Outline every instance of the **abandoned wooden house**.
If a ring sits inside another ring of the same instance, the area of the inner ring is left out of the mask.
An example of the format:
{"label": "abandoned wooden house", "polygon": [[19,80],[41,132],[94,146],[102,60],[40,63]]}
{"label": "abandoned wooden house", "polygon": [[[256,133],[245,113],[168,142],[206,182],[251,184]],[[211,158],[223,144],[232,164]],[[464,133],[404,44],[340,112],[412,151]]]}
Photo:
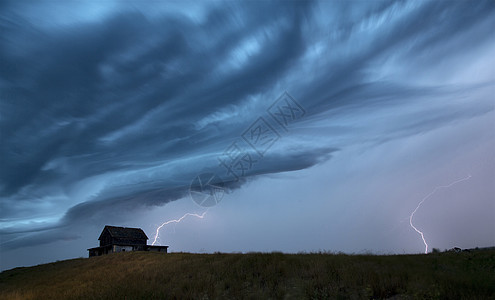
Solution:
{"label": "abandoned wooden house", "polygon": [[110,226],[106,225],[104,228],[98,240],[100,241],[100,245],[101,246],[87,249],[89,252],[89,257],[105,255],[105,254],[130,251],[150,251],[167,253],[168,246],[161,246],[147,245],[148,238],[142,229],[138,228],[134,228]]}

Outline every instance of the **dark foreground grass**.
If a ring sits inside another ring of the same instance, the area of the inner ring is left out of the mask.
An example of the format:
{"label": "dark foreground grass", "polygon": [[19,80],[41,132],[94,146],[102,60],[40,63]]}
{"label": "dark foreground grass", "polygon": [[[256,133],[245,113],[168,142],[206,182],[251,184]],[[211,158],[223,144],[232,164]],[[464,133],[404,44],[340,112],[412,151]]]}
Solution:
{"label": "dark foreground grass", "polygon": [[17,268],[0,273],[0,299],[290,299],[495,299],[495,250],[466,253],[437,253],[425,255],[405,255],[383,256],[361,255],[305,254],[259,253],[245,254],[195,254],[181,253],[165,254],[140,252],[115,254],[87,259],[75,259],[25,268]]}

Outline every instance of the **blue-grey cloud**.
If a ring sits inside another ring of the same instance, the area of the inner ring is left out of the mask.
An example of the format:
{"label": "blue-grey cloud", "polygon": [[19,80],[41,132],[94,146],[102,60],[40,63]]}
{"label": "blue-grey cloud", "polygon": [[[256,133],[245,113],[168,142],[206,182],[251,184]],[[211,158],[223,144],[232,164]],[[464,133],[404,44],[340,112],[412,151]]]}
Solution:
{"label": "blue-grey cloud", "polygon": [[[194,176],[203,171],[224,172],[216,158],[259,117],[266,115],[266,110],[285,89],[294,95],[307,112],[252,170],[245,173],[240,181],[226,182],[230,189],[240,188],[246,180],[260,175],[306,169],[328,159],[336,152],[353,143],[378,143],[431,130],[462,119],[484,114],[493,109],[489,104],[463,105],[464,110],[443,109],[406,113],[401,105],[421,105],[431,98],[448,95],[456,89],[448,85],[428,86],[417,83],[424,67],[432,65],[446,53],[454,59],[475,46],[481,48],[490,41],[489,33],[494,24],[495,5],[490,1],[445,3],[433,2],[384,2],[353,7],[343,2],[322,2],[226,3],[203,8],[203,16],[188,16],[160,8],[156,14],[115,1],[116,10],[104,10],[98,19],[58,22],[36,17],[32,10],[41,4],[4,3],[0,19],[0,97],[0,180],[2,247],[13,248],[47,242],[60,236],[61,228],[74,227],[89,221],[111,220],[122,212],[153,206],[159,206],[187,195],[187,188]],[[359,119],[384,107],[397,107],[397,122],[383,130],[370,133],[356,130],[361,124]],[[348,119],[352,125],[337,127],[344,142],[336,142],[321,135],[337,124],[330,119],[335,115]],[[388,64],[410,71],[411,78],[380,78],[380,68],[388,68]],[[493,78],[482,77],[476,85],[466,84],[464,90],[479,90],[479,84],[493,88]]]}

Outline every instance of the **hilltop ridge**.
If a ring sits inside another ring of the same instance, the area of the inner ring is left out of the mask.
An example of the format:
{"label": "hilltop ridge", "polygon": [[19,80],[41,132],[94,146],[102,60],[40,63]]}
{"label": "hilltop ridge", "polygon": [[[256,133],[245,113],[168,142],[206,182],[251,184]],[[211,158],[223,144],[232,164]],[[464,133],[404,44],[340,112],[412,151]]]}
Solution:
{"label": "hilltop ridge", "polygon": [[0,273],[0,299],[157,299],[161,298],[174,299],[324,299],[329,298],[386,299],[463,298],[489,299],[495,297],[495,250],[489,250],[457,253],[452,252],[434,253],[426,255],[352,255],[319,253],[309,254],[259,253],[237,254],[206,254],[174,253],[166,254],[143,252],[117,253],[99,257],[74,259],[25,268],[17,268]]}

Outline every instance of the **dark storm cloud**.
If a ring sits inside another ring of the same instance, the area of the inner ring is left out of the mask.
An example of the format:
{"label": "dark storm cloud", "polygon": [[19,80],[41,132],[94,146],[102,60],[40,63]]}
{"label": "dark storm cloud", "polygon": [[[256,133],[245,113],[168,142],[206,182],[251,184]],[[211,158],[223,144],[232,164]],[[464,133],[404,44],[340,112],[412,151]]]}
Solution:
{"label": "dark storm cloud", "polygon": [[[326,21],[318,12],[320,3],[300,2],[232,4],[228,3],[209,9],[202,21],[168,13],[152,17],[141,11],[130,11],[125,7],[97,21],[79,22],[57,26],[43,26],[33,22],[34,16],[22,13],[12,2],[0,16],[0,86],[1,90],[0,117],[0,174],[1,220],[7,224],[1,232],[9,239],[1,246],[11,248],[40,243],[45,239],[57,238],[60,228],[104,219],[145,206],[161,205],[185,196],[191,179],[202,171],[221,171],[215,158],[256,119],[275,99],[264,96],[256,106],[245,105],[248,98],[267,94],[286,77],[299,76],[300,85],[272,92],[278,95],[288,89],[309,112],[304,122],[310,123],[321,115],[338,108],[351,116],[356,108],[364,110],[410,100],[419,94],[433,94],[413,86],[375,82],[366,76],[369,65],[389,55],[424,58],[420,63],[427,63],[430,53],[442,52],[446,41],[453,41],[469,32],[469,39],[480,39],[489,32],[483,22],[493,22],[494,2],[442,4],[428,1],[416,7],[410,2],[382,2],[355,12],[344,3],[334,3],[332,8],[343,13],[345,22],[336,17],[338,33],[330,42],[335,43],[335,50],[353,54],[339,56],[330,52],[316,55],[312,60],[319,66],[308,74],[297,71],[315,41],[328,39],[329,34],[321,23]],[[329,158],[338,147],[331,145],[314,145],[293,151],[272,151],[245,177],[305,169]],[[44,203],[55,207],[64,204],[60,212],[63,216],[56,224],[40,225],[36,228],[50,230],[34,239],[20,235],[26,225],[11,225],[40,209],[49,210]],[[445,112],[405,125],[381,139],[396,138],[438,126],[467,114]],[[85,179],[103,186],[85,193],[76,187]],[[457,49],[448,49],[452,53],[461,52],[470,45],[458,44]],[[366,25],[378,27],[367,34],[360,30]],[[246,179],[229,184],[229,188],[238,188]],[[391,19],[391,26],[382,26],[383,19]],[[304,83],[309,75],[314,75],[312,82]],[[414,46],[403,46],[414,40]]]}
{"label": "dark storm cloud", "polygon": [[[203,86],[200,82],[209,80],[210,72],[230,48],[249,31],[265,25],[256,22],[233,32],[222,32],[233,21],[217,12],[212,13],[212,20],[204,25],[203,32],[217,32],[219,40],[210,48],[185,41],[198,33],[190,23],[169,18],[151,22],[138,13],[120,15],[100,24],[75,27],[63,32],[47,33],[48,37],[36,39],[26,46],[27,55],[21,56],[4,48],[2,58],[3,81],[5,101],[1,109],[8,112],[2,122],[3,147],[2,164],[6,166],[1,175],[3,196],[10,196],[29,184],[48,175],[42,168],[50,160],[57,157],[76,158],[80,155],[89,155],[78,168],[79,177],[120,168],[128,156],[139,163],[166,156],[172,158],[195,143],[195,130],[189,126],[193,120],[271,84],[275,78],[300,51],[299,12],[294,8],[291,27],[280,31],[267,47],[286,48],[291,44],[292,51],[277,52],[269,51],[251,62],[250,67]],[[139,129],[139,134],[132,135],[102,146],[97,139],[138,121],[153,109],[161,109],[166,113]],[[6,45],[14,46],[34,32],[18,24],[4,25]],[[167,64],[179,62],[179,71],[166,71]],[[185,102],[175,97],[186,91],[193,91]],[[105,78],[101,69],[107,67],[114,72],[110,78]],[[149,36],[158,39],[148,48],[144,45]],[[124,61],[119,61],[120,55],[131,55]],[[203,35],[198,37],[199,42],[209,37]],[[167,140],[181,139],[173,144]],[[15,21],[4,18],[5,23]]]}
{"label": "dark storm cloud", "polygon": [[[64,28],[40,29],[14,14],[2,15],[1,26],[3,34],[0,61],[2,93],[2,120],[1,171],[0,175],[2,202],[2,219],[8,219],[17,215],[10,202],[30,202],[35,198],[51,195],[50,186],[63,187],[76,183],[81,179],[108,172],[125,172],[153,166],[160,162],[197,155],[211,150],[208,145],[215,144],[236,133],[234,127],[196,129],[192,123],[228,104],[233,104],[251,94],[255,94],[272,85],[278,77],[303,50],[300,25],[310,3],[298,3],[281,9],[271,5],[259,4],[265,8],[246,6],[242,16],[229,14],[228,8],[211,10],[200,28],[189,20],[168,15],[151,21],[139,12],[122,12],[96,23],[76,24]],[[124,209],[131,205],[159,205],[183,196],[185,189],[172,186],[157,188],[162,183],[158,177],[152,184],[132,188],[119,186],[118,196],[94,200],[76,205],[67,212],[60,225],[87,218],[107,206],[113,209]],[[225,57],[247,36],[270,25],[276,26],[263,46],[266,50],[251,58],[247,67],[224,74],[211,74],[213,70],[225,63]],[[175,174],[182,181],[190,181],[194,173]],[[289,161],[284,161],[289,166],[280,166],[280,170],[291,169]],[[274,51],[269,49],[289,49],[286,51]],[[276,168],[266,172],[279,172]],[[283,20],[286,25],[276,25]],[[130,132],[119,134],[128,128]]]}
{"label": "dark storm cloud", "polygon": [[[419,57],[423,59],[415,67],[427,66],[442,58],[446,52],[453,56],[466,51],[473,46],[468,41],[478,41],[490,34],[491,28],[488,24],[495,25],[493,14],[495,10],[494,2],[460,3],[453,3],[447,6],[435,1],[424,1],[419,7],[390,25],[379,32],[369,36],[356,34],[361,24],[351,23],[344,27],[343,34],[338,41],[343,43],[356,37],[356,43],[361,43],[367,45],[360,48],[355,55],[348,59],[336,57],[331,69],[326,76],[322,76],[312,83],[312,88],[303,97],[316,100],[311,104],[320,109],[329,109],[349,105],[355,105],[358,100],[362,106],[363,96],[370,98],[375,94],[387,93],[396,96],[388,98],[386,104],[391,101],[400,101],[400,97],[421,93],[425,94],[424,87],[415,90],[409,86],[389,86],[385,89],[376,89],[369,94],[362,95],[358,97],[347,97],[371,83],[366,78],[365,72],[373,60],[395,55],[403,55],[408,58],[402,63],[414,64]],[[380,18],[392,18],[394,13],[398,12],[397,6],[401,5],[397,2],[393,2],[368,15],[369,22],[378,22]],[[448,42],[462,36],[462,40],[453,47]],[[407,78],[403,84],[409,84]],[[415,77],[409,80],[414,81]]]}

